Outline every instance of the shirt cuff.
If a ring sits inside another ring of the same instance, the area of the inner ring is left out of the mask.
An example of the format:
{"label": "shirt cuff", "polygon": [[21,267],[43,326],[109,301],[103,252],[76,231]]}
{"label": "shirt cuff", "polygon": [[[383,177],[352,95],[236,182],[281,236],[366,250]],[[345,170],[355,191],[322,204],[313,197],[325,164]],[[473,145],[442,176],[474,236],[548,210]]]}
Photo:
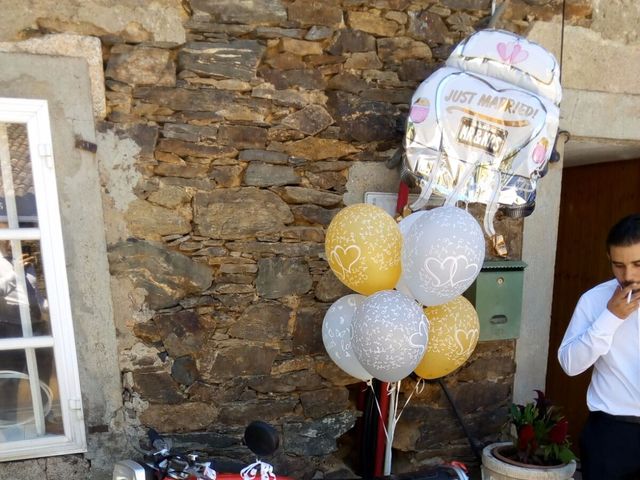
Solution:
{"label": "shirt cuff", "polygon": [[592,325],[593,330],[596,334],[600,336],[605,335],[613,335],[616,331],[623,323],[625,320],[618,317],[611,312],[607,309],[605,309],[602,314],[598,317]]}

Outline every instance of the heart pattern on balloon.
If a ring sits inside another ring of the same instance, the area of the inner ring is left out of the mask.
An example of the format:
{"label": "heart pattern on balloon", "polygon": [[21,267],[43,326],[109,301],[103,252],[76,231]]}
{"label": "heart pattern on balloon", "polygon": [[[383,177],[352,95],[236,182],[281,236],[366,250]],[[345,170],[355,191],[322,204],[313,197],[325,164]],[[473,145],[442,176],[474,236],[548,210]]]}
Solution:
{"label": "heart pattern on balloon", "polygon": [[428,99],[424,98],[420,98],[412,105],[409,113],[409,117],[413,123],[421,123],[428,117],[430,109],[430,103]]}
{"label": "heart pattern on balloon", "polygon": [[342,276],[344,276],[352,271],[353,266],[357,263],[361,256],[361,251],[358,245],[351,245],[345,248],[339,245],[336,245],[330,254],[331,258],[336,265],[342,272]]}
{"label": "heart pattern on balloon", "polygon": [[455,332],[455,341],[458,347],[457,355],[466,355],[470,349],[472,349],[476,345],[479,332],[477,329],[465,330],[457,329]]}
{"label": "heart pattern on balloon", "polygon": [[[454,287],[460,284],[475,279],[478,269],[478,265],[474,263],[470,263],[465,256],[448,256],[441,260],[433,257],[430,257],[425,260],[425,269],[435,281],[435,287],[448,286]],[[459,277],[454,281],[455,276]]]}
{"label": "heart pattern on balloon", "polygon": [[524,61],[529,57],[529,53],[521,47],[520,43],[514,42],[505,43],[500,41],[497,45],[497,50],[500,57],[504,62],[508,63],[513,65]]}
{"label": "heart pattern on balloon", "polygon": [[430,257],[425,260],[425,268],[435,282],[435,287],[439,287],[447,284],[453,277],[455,266],[455,257],[447,257],[442,260],[436,258]]}
{"label": "heart pattern on balloon", "polygon": [[[458,261],[456,264],[456,270],[454,276],[456,273],[459,277],[458,280],[450,282],[452,287],[456,287],[457,285],[472,281],[475,279],[478,273],[479,267],[476,263],[469,262],[467,258],[463,256],[457,257]],[[459,275],[458,272],[463,272]]]}
{"label": "heart pattern on balloon", "polygon": [[410,344],[411,346],[420,350],[420,355],[423,355],[426,348],[428,337],[428,328],[426,323],[423,320],[419,325],[419,331],[411,335],[410,340]]}

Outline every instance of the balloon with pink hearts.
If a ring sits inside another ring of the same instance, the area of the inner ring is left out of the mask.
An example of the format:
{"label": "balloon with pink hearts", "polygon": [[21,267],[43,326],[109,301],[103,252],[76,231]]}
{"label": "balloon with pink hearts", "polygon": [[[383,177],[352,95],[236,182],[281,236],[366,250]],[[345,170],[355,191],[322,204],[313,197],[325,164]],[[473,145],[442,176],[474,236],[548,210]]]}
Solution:
{"label": "balloon with pink hearts", "polygon": [[[443,66],[432,73],[416,90],[412,98],[405,131],[403,173],[412,177],[420,187],[420,197],[410,206],[414,211],[425,207],[431,196],[444,198],[448,205],[458,202],[486,204],[484,224],[488,236],[494,236],[493,216],[500,206],[517,213],[522,206],[534,207],[538,182],[545,173],[553,152],[560,119],[559,105],[562,97],[559,65],[552,53],[529,39],[507,31],[488,29],[475,32],[456,46]],[[457,268],[451,258],[440,269]]]}
{"label": "balloon with pink hearts", "polygon": [[473,216],[461,208],[450,206],[444,206],[429,211],[428,215],[423,215],[416,219],[404,238],[402,257],[402,279],[414,298],[424,306],[434,306],[448,302],[462,293],[472,284],[481,270],[485,254],[485,243],[483,231]]}

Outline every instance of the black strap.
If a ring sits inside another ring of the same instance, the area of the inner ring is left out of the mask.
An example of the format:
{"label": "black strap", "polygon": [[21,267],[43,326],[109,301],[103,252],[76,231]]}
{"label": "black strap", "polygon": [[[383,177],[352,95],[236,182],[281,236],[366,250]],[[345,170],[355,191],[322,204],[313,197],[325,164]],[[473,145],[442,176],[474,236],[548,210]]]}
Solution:
{"label": "black strap", "polygon": [[446,396],[461,427],[467,439],[473,453],[477,460],[481,461],[481,453],[478,447],[477,442],[470,434],[454,401],[448,389],[442,380],[443,379],[438,379],[438,382]]}

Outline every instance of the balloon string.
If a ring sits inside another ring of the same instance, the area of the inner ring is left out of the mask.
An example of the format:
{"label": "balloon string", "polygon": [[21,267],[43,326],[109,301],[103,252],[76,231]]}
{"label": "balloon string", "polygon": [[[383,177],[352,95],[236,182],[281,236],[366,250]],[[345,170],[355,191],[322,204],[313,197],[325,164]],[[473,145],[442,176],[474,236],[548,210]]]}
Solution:
{"label": "balloon string", "polygon": [[375,390],[373,386],[373,382],[372,379],[371,379],[366,382],[367,386],[371,388],[376,407],[378,411],[380,420],[382,424],[385,437],[388,443],[389,437],[385,423],[383,417],[382,419],[382,414]]}
{"label": "balloon string", "polygon": [[421,178],[420,183],[420,193],[418,199],[409,206],[410,210],[414,212],[424,207],[427,203],[430,196],[431,196],[432,190],[431,186],[433,182],[433,179],[429,180],[428,182]]}
{"label": "balloon string", "polygon": [[416,211],[426,206],[433,190],[433,185],[434,185],[442,163],[442,157],[443,133],[440,138],[440,144],[437,159],[432,169],[429,181],[428,182],[423,179],[420,180],[420,186],[421,190],[418,199],[413,203],[409,207],[411,211]]}
{"label": "balloon string", "polygon": [[387,438],[387,445],[385,451],[385,459],[384,474],[389,476],[391,469],[391,451],[397,423],[404,410],[414,393],[420,393],[424,389],[424,385],[422,385],[420,379],[416,384],[416,386],[408,397],[399,414],[397,414],[400,392],[401,380],[394,383],[389,382],[387,386],[387,395],[391,395],[388,422],[388,433],[385,428],[385,434]]}
{"label": "balloon string", "polygon": [[461,194],[462,190],[466,187],[467,182],[477,167],[476,162],[469,162],[458,180],[458,182],[454,189],[450,192],[445,201],[444,206],[455,206],[462,195]]}
{"label": "balloon string", "polygon": [[[414,394],[418,395],[422,393],[426,384],[421,377],[416,383],[416,385],[406,400],[399,413],[395,418],[396,424],[399,420],[406,407],[409,403],[411,399]],[[398,382],[398,388],[400,383]],[[398,396],[399,398],[399,391]],[[397,401],[396,404],[397,406]]]}
{"label": "balloon string", "polygon": [[484,229],[489,237],[493,237],[496,232],[493,224],[493,220],[500,204],[498,198],[503,186],[514,176],[510,175],[503,183],[502,178],[502,174],[498,169],[494,174],[494,180],[492,183],[492,188],[491,197],[486,206],[483,222]]}

